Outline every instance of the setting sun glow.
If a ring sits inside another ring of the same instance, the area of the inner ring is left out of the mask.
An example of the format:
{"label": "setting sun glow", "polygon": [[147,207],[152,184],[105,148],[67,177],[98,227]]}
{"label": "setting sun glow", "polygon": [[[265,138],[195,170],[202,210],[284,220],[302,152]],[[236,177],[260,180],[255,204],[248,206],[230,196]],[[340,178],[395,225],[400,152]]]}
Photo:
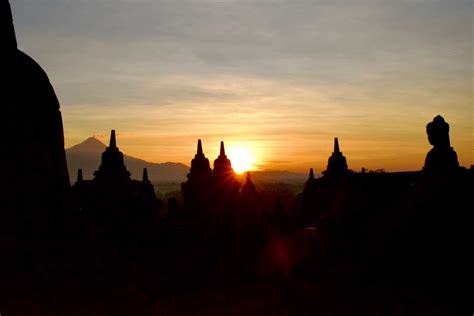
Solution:
{"label": "setting sun glow", "polygon": [[236,146],[234,147],[230,147],[228,151],[228,156],[231,161],[233,169],[236,173],[241,174],[246,171],[253,169],[255,164],[255,157],[253,153],[250,148],[242,146]]}

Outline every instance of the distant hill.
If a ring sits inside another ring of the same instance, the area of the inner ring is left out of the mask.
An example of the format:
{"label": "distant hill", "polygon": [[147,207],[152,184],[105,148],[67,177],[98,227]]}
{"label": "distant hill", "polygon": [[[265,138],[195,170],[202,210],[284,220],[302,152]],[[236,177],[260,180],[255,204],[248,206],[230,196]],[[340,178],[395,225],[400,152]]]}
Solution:
{"label": "distant hill", "polygon": [[[93,172],[97,170],[101,162],[101,155],[107,146],[93,136],[81,143],[66,149],[66,154],[71,183],[75,182],[78,168],[82,168],[84,179],[93,179]],[[155,183],[180,183],[186,181],[186,176],[189,171],[189,167],[181,163],[165,162],[167,163],[153,163],[124,154],[124,159],[126,167],[131,173],[133,179],[141,179],[143,168],[147,167],[150,180]],[[309,175],[305,174],[286,171],[253,171],[251,174],[253,182],[257,184],[264,183],[276,183],[299,184],[304,183]],[[245,180],[245,175],[242,175],[238,177],[243,183]]]}
{"label": "distant hill", "polygon": [[[90,137],[83,142],[65,150],[71,182],[75,182],[78,169],[82,167],[84,179],[93,179],[93,172],[97,170],[101,162],[101,155],[107,146],[94,137]],[[147,167],[150,181],[155,182],[175,182],[179,183],[186,180],[186,175],[189,171],[189,167],[183,164],[170,162],[162,163],[156,163],[148,162],[144,160],[128,156],[124,154],[124,161],[127,168],[131,173],[133,179],[141,180],[143,168]]]}

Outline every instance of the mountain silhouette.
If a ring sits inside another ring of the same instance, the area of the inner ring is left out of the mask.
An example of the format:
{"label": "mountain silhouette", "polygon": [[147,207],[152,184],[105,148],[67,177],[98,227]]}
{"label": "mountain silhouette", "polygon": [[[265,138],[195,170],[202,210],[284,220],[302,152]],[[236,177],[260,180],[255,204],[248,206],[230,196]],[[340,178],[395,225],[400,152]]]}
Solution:
{"label": "mountain silhouette", "polygon": [[[71,174],[71,182],[74,183],[76,178],[77,170],[81,168],[85,179],[93,179],[93,172],[97,170],[101,162],[101,156],[107,146],[94,137],[90,137],[81,143],[66,149],[66,155],[69,173]],[[137,158],[126,155],[124,155],[124,162],[131,174],[132,178],[141,179],[143,171],[143,168],[147,168],[150,181],[155,182],[181,182],[185,180],[189,167],[183,164],[170,162],[160,163],[156,163],[150,162]]]}
{"label": "mountain silhouette", "polygon": [[[66,154],[69,172],[71,179],[71,185],[75,182],[78,168],[82,168],[84,179],[93,179],[93,172],[97,170],[100,164],[101,156],[107,146],[99,140],[93,137],[90,137],[83,142],[66,149]],[[131,173],[132,178],[140,179],[143,172],[143,168],[147,168],[150,181],[155,182],[175,182],[177,183],[185,181],[189,167],[181,163],[168,162],[162,163],[156,163],[150,162],[124,154],[124,161],[127,168]],[[252,171],[252,178],[258,183],[304,183],[307,176],[306,174],[279,170],[274,170],[270,171]],[[244,174],[238,177],[245,181]]]}

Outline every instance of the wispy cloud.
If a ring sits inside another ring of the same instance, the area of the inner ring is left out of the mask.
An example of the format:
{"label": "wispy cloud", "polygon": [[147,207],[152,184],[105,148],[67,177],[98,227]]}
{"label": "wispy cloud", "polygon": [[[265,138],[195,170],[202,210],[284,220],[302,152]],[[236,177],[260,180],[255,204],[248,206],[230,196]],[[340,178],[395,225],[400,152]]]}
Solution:
{"label": "wispy cloud", "polygon": [[[428,146],[424,133],[424,124],[437,114],[443,114],[452,125],[453,141],[463,164],[472,164],[472,63],[472,1],[392,1],[384,0],[346,1],[223,1],[79,0],[11,0],[20,48],[33,56],[47,71],[62,104],[66,141],[70,145],[88,136],[114,128],[129,136],[124,142],[125,147],[148,159],[189,161],[194,145],[195,137],[207,137],[212,142],[224,137],[228,139],[259,139],[263,159],[275,161],[296,161],[291,167],[305,169],[310,164],[324,165],[333,135],[343,137],[347,152],[358,168],[366,158],[370,168],[383,167],[384,160],[392,168],[419,168]],[[181,143],[172,146],[168,139]],[[408,149],[417,157],[408,157]]]}

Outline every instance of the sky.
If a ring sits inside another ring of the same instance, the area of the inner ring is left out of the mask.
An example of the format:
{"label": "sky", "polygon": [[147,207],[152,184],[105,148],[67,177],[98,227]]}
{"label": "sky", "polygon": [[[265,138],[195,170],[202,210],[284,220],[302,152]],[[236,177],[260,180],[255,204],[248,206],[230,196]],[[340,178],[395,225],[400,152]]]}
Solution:
{"label": "sky", "polygon": [[93,135],[106,142],[111,128],[117,131],[118,145],[124,153],[153,162],[173,161],[189,164],[195,153],[197,138],[202,139],[205,154],[211,160],[216,159],[221,139],[230,148],[247,147],[255,158],[254,170],[285,170],[305,172],[312,166],[318,173],[324,170],[336,136],[351,169],[420,170],[429,149],[425,127],[439,113],[450,123],[451,144],[457,152],[460,163],[467,167],[474,163],[473,154],[473,1],[444,0],[365,0],[92,0],[10,0],[19,48],[34,58],[46,71],[61,103],[66,148],[78,143]]}

